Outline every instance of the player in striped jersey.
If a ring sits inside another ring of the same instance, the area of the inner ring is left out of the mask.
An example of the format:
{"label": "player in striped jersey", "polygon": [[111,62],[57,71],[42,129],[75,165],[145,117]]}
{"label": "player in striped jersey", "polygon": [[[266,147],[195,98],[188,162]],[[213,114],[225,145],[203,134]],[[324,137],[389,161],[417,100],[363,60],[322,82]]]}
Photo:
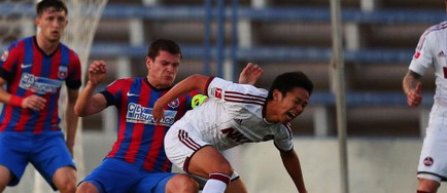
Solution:
{"label": "player in striped jersey", "polygon": [[[0,87],[0,101],[4,104],[0,119],[0,192],[8,185],[13,186],[18,184],[28,163],[32,163],[52,187],[63,193],[75,193],[76,179],[75,166],[72,155],[77,123],[77,117],[72,110],[78,95],[78,90],[81,84],[80,62],[78,56],[64,44],[60,43],[60,39],[67,24],[68,11],[64,3],[58,0],[43,0],[36,5],[37,16],[35,20],[36,24],[40,29],[36,36],[29,37],[14,43],[3,54],[0,61],[0,86],[6,86],[6,90]],[[66,142],[59,126],[60,119],[58,113],[58,102],[61,87],[64,81],[68,89],[68,99],[66,111],[67,135]]]}
{"label": "player in striped jersey", "polygon": [[[419,183],[416,193],[436,193],[440,185],[440,181],[447,181],[447,133],[445,119],[447,111],[447,97],[446,93],[447,77],[447,20],[427,29],[421,36],[417,46],[408,71],[403,80],[403,88],[404,92],[407,96],[407,102],[410,107],[416,107],[420,105],[422,100],[422,84],[421,79],[425,72],[432,66],[436,79],[436,92],[434,98],[434,103],[431,110],[428,125],[426,129],[426,135],[424,139],[417,170],[417,176]],[[444,1],[447,9],[447,0]]]}
{"label": "player in striped jersey", "polygon": [[[221,151],[249,142],[260,142],[274,139],[274,144],[280,152],[282,160],[297,189],[301,193],[307,193],[303,179],[299,159],[293,148],[292,139],[293,135],[289,126],[289,122],[302,113],[306,106],[313,89],[313,85],[306,75],[300,72],[289,72],[276,77],[269,91],[257,88],[251,85],[238,84],[215,77],[211,77],[200,75],[193,75],[180,82],[156,102],[152,112],[155,120],[162,121],[166,113],[165,106],[174,99],[192,90],[199,89],[209,97],[205,103],[193,110],[189,111],[179,120],[171,126],[165,137],[165,150],[168,157],[174,164],[188,173],[203,178],[208,178],[202,193],[224,193],[234,173],[233,169],[228,161],[222,156]],[[243,190],[238,192],[247,192]]]}
{"label": "player in striped jersey", "polygon": [[[106,64],[102,61],[94,61],[89,68],[89,79],[85,87],[82,91],[75,106],[76,113],[81,116],[85,116],[100,112],[107,107],[113,105],[118,109],[118,136],[111,150],[101,164],[81,182],[78,188],[78,193],[120,193],[124,192],[147,193],[194,193],[198,191],[197,183],[187,175],[170,173],[172,164],[166,157],[163,144],[164,136],[170,126],[188,110],[191,109],[191,100],[197,92],[193,91],[172,100],[166,108],[166,114],[157,126],[152,117],[152,108],[156,100],[167,92],[172,86],[180,64],[181,51],[178,45],[170,40],[160,39],[155,41],[150,45],[146,59],[147,77],[139,77],[119,79],[108,85],[104,91],[94,94],[94,90],[104,79],[106,75]],[[243,70],[240,81],[253,84],[259,77],[262,71],[259,67],[252,64]]]}

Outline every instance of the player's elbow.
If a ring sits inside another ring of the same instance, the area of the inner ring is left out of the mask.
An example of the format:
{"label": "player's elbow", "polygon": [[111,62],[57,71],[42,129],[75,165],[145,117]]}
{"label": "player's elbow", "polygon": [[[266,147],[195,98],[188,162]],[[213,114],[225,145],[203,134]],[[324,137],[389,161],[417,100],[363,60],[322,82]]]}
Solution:
{"label": "player's elbow", "polygon": [[80,116],[78,117],[83,117],[87,116],[87,114],[85,110],[83,109],[85,108],[81,108],[80,105],[75,105],[74,107],[74,111],[75,115]]}

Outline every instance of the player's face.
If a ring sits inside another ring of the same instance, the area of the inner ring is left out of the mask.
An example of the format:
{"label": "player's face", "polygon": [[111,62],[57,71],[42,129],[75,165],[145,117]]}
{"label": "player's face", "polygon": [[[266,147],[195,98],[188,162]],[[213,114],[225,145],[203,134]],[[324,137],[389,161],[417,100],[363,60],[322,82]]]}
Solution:
{"label": "player's face", "polygon": [[41,15],[37,16],[36,20],[36,24],[40,29],[40,35],[42,35],[44,39],[51,42],[55,42],[59,41],[61,37],[68,22],[66,12],[64,11],[60,11],[53,8],[46,8]]}
{"label": "player's face", "polygon": [[176,76],[180,62],[180,58],[181,58],[180,54],[172,54],[166,51],[161,50],[154,60],[148,57],[147,57],[146,61],[146,65],[148,69],[148,75],[149,81],[151,85],[157,88],[164,88],[172,86]]}
{"label": "player's face", "polygon": [[277,104],[274,111],[276,112],[277,122],[281,122],[285,123],[291,121],[302,113],[307,105],[310,96],[308,92],[304,89],[300,87],[295,87],[284,95],[280,92],[276,90],[275,90],[273,94],[274,96],[274,100],[276,100]]}

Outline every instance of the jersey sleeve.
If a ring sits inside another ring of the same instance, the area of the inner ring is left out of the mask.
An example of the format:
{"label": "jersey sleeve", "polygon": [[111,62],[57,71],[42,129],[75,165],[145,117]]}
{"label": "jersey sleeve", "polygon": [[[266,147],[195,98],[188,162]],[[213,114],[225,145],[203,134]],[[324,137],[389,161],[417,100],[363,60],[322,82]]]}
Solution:
{"label": "jersey sleeve", "polygon": [[20,50],[18,47],[18,43],[14,42],[6,49],[3,52],[0,59],[0,77],[8,81],[11,79],[18,64],[19,60]]}
{"label": "jersey sleeve", "polygon": [[434,31],[430,28],[424,32],[420,38],[411,62],[409,67],[409,71],[410,70],[419,74],[419,75],[423,75],[429,67],[433,64],[434,56],[433,47],[437,45],[434,41],[435,41],[435,34],[430,32]]}
{"label": "jersey sleeve", "polygon": [[293,143],[293,136],[290,124],[285,125],[281,124],[279,128],[277,133],[275,134],[274,141],[275,147],[279,150],[285,152],[292,150],[294,146]]}
{"label": "jersey sleeve", "polygon": [[106,99],[107,103],[107,106],[114,105],[118,105],[118,103],[120,100],[122,96],[123,90],[124,87],[125,89],[125,80],[121,79],[120,79],[111,83],[102,91],[99,93],[103,94]]}
{"label": "jersey sleeve", "polygon": [[81,85],[81,66],[80,61],[78,55],[71,51],[70,54],[70,61],[68,71],[68,75],[66,80],[66,84],[67,88],[72,89],[79,89]]}
{"label": "jersey sleeve", "polygon": [[234,83],[220,78],[214,77],[209,83],[206,90],[207,92],[207,96],[211,99],[233,103],[239,103],[259,105],[263,106],[267,96],[267,90],[257,88],[251,85]]}

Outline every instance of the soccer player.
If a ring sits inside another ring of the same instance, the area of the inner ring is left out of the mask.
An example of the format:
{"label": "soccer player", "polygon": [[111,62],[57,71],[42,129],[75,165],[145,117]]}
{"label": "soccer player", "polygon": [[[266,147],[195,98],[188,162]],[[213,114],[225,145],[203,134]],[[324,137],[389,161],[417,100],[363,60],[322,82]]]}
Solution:
{"label": "soccer player", "polygon": [[276,77],[269,91],[244,84],[239,84],[224,80],[220,78],[201,75],[193,75],[180,82],[158,100],[155,104],[152,112],[154,119],[162,124],[167,114],[166,107],[169,102],[186,93],[198,89],[209,97],[207,101],[200,106],[188,112],[170,128],[165,137],[165,151],[171,162],[188,173],[203,178],[208,178],[202,193],[223,193],[227,187],[234,175],[233,169],[229,162],[222,156],[221,151],[248,142],[260,142],[274,139],[274,144],[280,152],[283,164],[293,181],[299,193],[307,193],[303,179],[299,159],[293,148],[292,135],[289,122],[302,113],[306,106],[313,89],[313,83],[302,72],[289,72]]}
{"label": "soccer player", "polygon": [[[72,155],[77,124],[77,117],[72,110],[78,95],[78,90],[81,84],[81,71],[79,58],[72,50],[59,41],[67,24],[68,12],[64,3],[59,0],[41,0],[36,7],[37,14],[35,22],[40,29],[37,34],[14,43],[3,54],[0,61],[0,100],[4,105],[0,118],[0,193],[4,190],[7,185],[14,186],[18,184],[28,163],[32,163],[54,190],[58,190],[63,193],[74,193],[76,188],[76,173]],[[59,126],[60,119],[58,115],[58,101],[61,87],[64,81],[68,89],[68,100],[66,110],[67,136],[65,142],[63,134]]]}
{"label": "soccer player", "polygon": [[[428,68],[432,67],[435,71],[436,83],[436,93],[434,97],[434,103],[431,112],[420,156],[417,172],[417,176],[419,183],[416,193],[433,193],[437,192],[441,181],[447,180],[447,135],[446,124],[444,121],[447,110],[447,99],[445,94],[447,81],[447,50],[445,46],[447,43],[447,22],[445,21],[427,29],[421,36],[412,60],[409,66],[409,70],[403,80],[403,89],[407,97],[407,102],[410,107],[415,107],[419,106],[422,100],[422,86],[421,79]],[[447,0],[444,1],[447,9]]]}
{"label": "soccer player", "polygon": [[[187,175],[170,173],[172,164],[165,155],[163,143],[165,134],[171,125],[184,114],[187,110],[191,109],[191,100],[197,92],[193,91],[172,100],[166,108],[166,113],[163,120],[160,120],[160,125],[156,125],[152,117],[152,107],[156,100],[167,92],[173,85],[182,57],[180,48],[173,40],[159,39],[151,43],[146,58],[146,66],[148,73],[146,77],[138,77],[119,79],[107,86],[102,92],[94,93],[96,86],[104,81],[107,72],[105,61],[94,61],[90,66],[88,71],[89,79],[81,92],[75,107],[76,115],[85,116],[100,112],[107,107],[113,105],[118,109],[118,136],[111,150],[101,164],[88,175],[80,184],[77,193],[120,193],[124,192],[149,193],[193,193],[198,192],[198,183]],[[253,64],[249,64],[241,73],[240,81],[245,83],[254,84],[262,73],[262,69]]]}

